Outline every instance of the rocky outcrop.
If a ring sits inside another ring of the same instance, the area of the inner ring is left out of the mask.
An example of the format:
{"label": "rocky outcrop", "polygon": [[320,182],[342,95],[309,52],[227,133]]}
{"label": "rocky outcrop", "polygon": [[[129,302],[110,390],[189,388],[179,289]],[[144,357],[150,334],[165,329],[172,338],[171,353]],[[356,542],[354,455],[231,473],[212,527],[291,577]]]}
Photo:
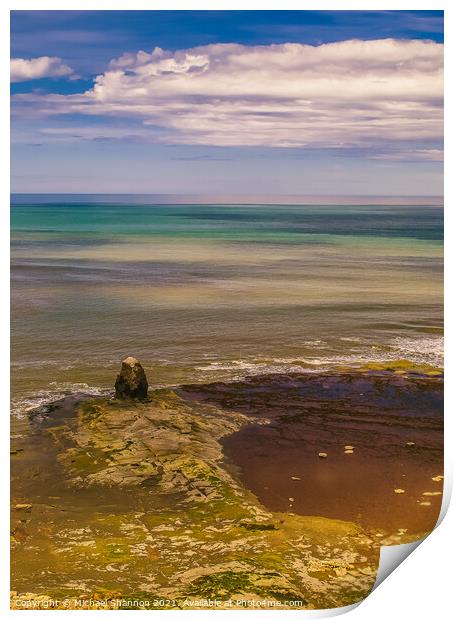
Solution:
{"label": "rocky outcrop", "polygon": [[[51,415],[54,426],[45,425],[64,477],[64,497],[56,498],[54,486],[46,503],[40,493],[38,502],[24,492],[17,501],[34,503],[30,513],[17,509],[13,511],[15,573],[12,606],[25,608],[24,599],[47,605],[46,595],[61,600],[61,584],[65,583],[65,604],[69,609],[76,599],[96,600],[99,591],[105,599],[143,600],[154,610],[164,599],[166,608],[204,608],[204,601],[218,601],[223,608],[244,608],[242,600],[263,601],[263,607],[275,604],[287,608],[313,609],[349,605],[365,597],[373,585],[379,558],[379,545],[354,523],[270,511],[225,467],[222,439],[249,424],[266,424],[267,420],[192,400],[185,400],[170,389],[153,390],[150,399],[145,402],[104,398],[85,400],[76,405],[75,416],[60,418],[58,407]],[[44,575],[38,593],[33,595],[37,562]],[[55,466],[52,460],[48,479],[55,481]]]}
{"label": "rocky outcrop", "polygon": [[123,360],[121,370],[117,377],[115,384],[115,395],[117,399],[133,399],[144,400],[147,398],[148,388],[148,382],[143,368],[139,361],[133,357],[128,357]]}

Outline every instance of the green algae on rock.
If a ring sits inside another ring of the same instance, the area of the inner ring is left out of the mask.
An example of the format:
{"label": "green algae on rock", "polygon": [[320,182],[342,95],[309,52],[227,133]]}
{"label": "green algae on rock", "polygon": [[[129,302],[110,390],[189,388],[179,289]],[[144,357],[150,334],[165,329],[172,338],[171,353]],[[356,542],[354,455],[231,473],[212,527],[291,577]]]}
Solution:
{"label": "green algae on rock", "polygon": [[[275,601],[287,609],[297,604],[300,608],[311,609],[344,606],[363,599],[373,586],[379,558],[379,545],[357,525],[344,521],[268,511],[224,466],[220,439],[248,424],[267,424],[266,420],[222,410],[210,404],[184,401],[171,390],[155,390],[147,403],[97,399],[80,403],[73,418],[48,422],[46,432],[56,448],[58,461],[63,467],[65,482],[77,505],[76,517],[49,506],[34,506],[33,515],[42,536],[33,542],[47,554],[48,564],[40,588],[33,594],[27,589],[30,598],[49,597],[66,601],[70,609],[76,599],[135,598],[148,601],[150,608],[168,608],[203,607],[203,600],[219,600],[221,607],[241,607],[241,600]],[[21,559],[27,552],[28,540],[14,539],[15,553]],[[94,491],[99,495],[99,506],[84,504]],[[110,508],[106,500],[111,494],[118,498]],[[43,554],[30,561],[43,563]],[[12,602],[19,600],[21,587],[14,585],[19,592]]]}

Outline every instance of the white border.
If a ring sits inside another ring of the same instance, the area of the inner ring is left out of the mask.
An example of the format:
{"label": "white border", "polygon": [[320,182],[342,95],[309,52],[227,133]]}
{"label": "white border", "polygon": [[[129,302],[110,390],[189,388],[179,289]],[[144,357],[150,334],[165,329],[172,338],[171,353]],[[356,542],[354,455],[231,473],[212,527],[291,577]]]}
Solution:
{"label": "white border", "polygon": [[[0,100],[1,108],[2,136],[1,147],[3,152],[1,172],[2,209],[9,213],[9,104],[6,94],[6,85],[9,81],[9,10],[362,10],[445,10],[445,34],[446,74],[452,73],[451,12],[448,1],[409,0],[282,0],[275,2],[264,0],[217,0],[215,4],[207,0],[130,0],[126,2],[119,0],[89,0],[67,1],[63,6],[61,0],[6,0],[0,9],[3,48],[0,63],[4,96]],[[452,567],[452,556],[447,546],[454,538],[454,515],[451,509],[442,525],[423,542],[413,556],[352,612],[352,618],[382,619],[384,613],[398,617],[402,615],[425,619],[429,616],[443,618],[452,606],[450,598]],[[0,322],[3,332],[1,342],[4,364],[0,377],[0,390],[3,406],[1,418],[5,426],[1,431],[0,465],[5,489],[9,489],[9,409],[7,395],[9,391],[9,375],[6,370],[9,358],[9,308],[7,301],[9,286],[9,215],[3,215],[3,224],[0,229],[0,273],[4,303],[0,308]],[[17,612],[9,611],[9,584],[6,577],[9,573],[9,493],[3,493],[0,519],[0,557],[2,561],[2,580],[0,584],[0,610],[8,617],[16,617]],[[453,402],[450,357],[452,332],[449,322],[446,328],[447,368],[446,397],[447,410],[445,436],[445,492],[448,497],[452,485],[453,455],[452,444],[448,445],[453,429],[451,406]],[[446,233],[446,267],[448,274],[452,265],[453,247],[450,241],[452,226],[452,173],[445,177]],[[446,117],[446,151],[447,169],[452,170],[452,132],[451,113]],[[286,617],[303,614],[307,617],[334,615],[328,611],[285,611]],[[446,110],[453,110],[452,84],[446,81]],[[453,288],[446,283],[446,317],[452,308]],[[241,618],[244,611],[206,611],[203,616],[222,613]],[[185,611],[185,617],[199,618],[199,611]],[[73,611],[60,611],[74,617],[85,612]],[[35,612],[22,611],[20,617],[33,616]],[[166,616],[180,615],[180,611],[167,611]],[[114,611],[103,611],[103,617],[110,618]],[[263,612],[248,610],[248,615],[257,615]],[[344,608],[333,612],[338,614],[351,608]]]}

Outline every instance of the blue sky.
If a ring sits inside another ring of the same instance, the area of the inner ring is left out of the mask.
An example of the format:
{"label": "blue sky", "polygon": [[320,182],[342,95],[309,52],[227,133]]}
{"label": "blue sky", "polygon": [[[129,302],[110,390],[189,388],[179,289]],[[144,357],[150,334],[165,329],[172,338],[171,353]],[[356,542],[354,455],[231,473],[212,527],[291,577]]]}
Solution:
{"label": "blue sky", "polygon": [[347,194],[387,194],[422,195],[442,194],[442,99],[443,13],[430,11],[14,11],[11,18],[12,96],[12,190],[18,192],[51,192]]}

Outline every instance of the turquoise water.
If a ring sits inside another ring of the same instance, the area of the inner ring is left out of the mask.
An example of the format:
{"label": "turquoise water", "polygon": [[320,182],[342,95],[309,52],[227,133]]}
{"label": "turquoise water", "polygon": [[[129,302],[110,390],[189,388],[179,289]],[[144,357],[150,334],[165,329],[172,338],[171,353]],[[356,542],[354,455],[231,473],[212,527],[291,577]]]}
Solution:
{"label": "turquoise water", "polygon": [[439,365],[442,361],[442,252],[443,212],[441,207],[356,205],[319,206],[287,205],[152,205],[132,197],[70,197],[13,196],[11,213],[12,239],[13,402],[20,412],[53,394],[76,389],[78,384],[86,384],[94,391],[111,386],[121,358],[129,354],[140,358],[147,370],[151,383],[162,384],[236,378],[246,374],[297,369],[316,371],[347,362],[361,364],[368,360],[407,359]]}

